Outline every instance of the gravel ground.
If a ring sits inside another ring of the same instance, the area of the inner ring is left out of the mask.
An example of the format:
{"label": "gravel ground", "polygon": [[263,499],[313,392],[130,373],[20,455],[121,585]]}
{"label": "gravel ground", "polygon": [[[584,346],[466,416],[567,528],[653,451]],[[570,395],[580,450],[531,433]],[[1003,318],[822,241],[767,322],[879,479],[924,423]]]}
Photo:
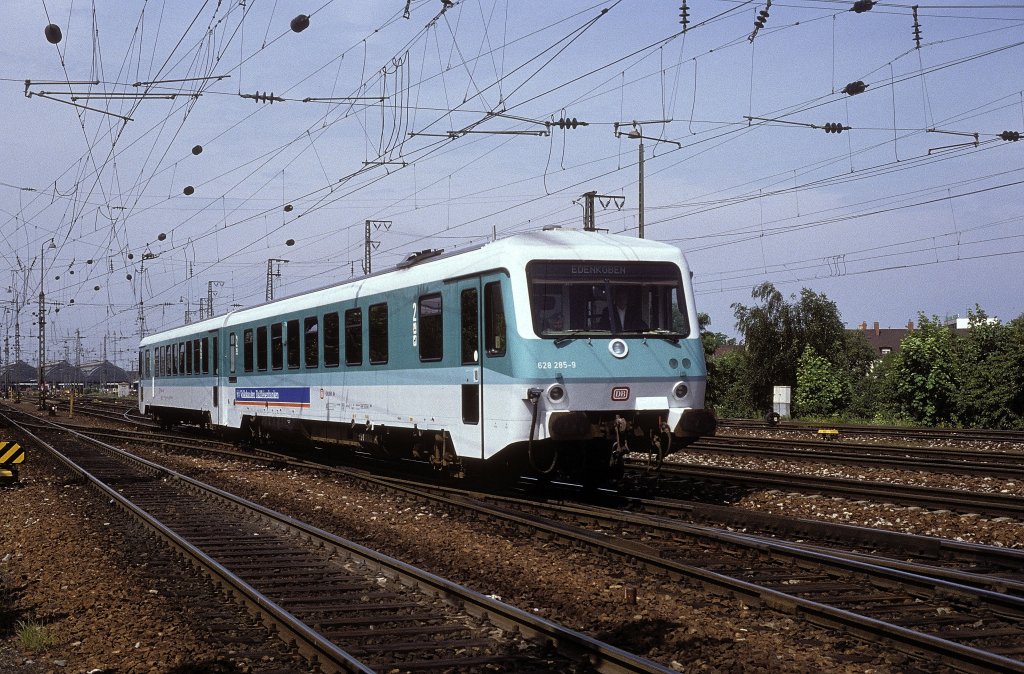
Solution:
{"label": "gravel ground", "polygon": [[[736,600],[648,575],[625,565],[550,541],[523,539],[522,535],[497,529],[493,523],[461,519],[427,505],[395,499],[345,480],[290,471],[268,471],[245,463],[227,464],[222,460],[151,453],[150,458],[174,465],[177,469],[468,586],[683,671],[754,672],[805,672],[820,668],[830,672],[867,672],[914,671],[910,663],[880,647],[861,644],[845,635],[812,626],[773,611],[744,605]],[[625,601],[627,589],[636,591],[636,604]]]}
{"label": "gravel ground", "polygon": [[[647,574],[590,552],[539,539],[525,540],[521,535],[417,503],[402,501],[339,478],[139,450],[143,455],[358,542],[683,671],[740,672],[914,672],[917,664],[895,653],[772,611]],[[162,584],[170,573],[158,550],[141,546],[148,556],[140,558],[138,536],[90,493],[63,480],[30,454],[21,487],[0,491],[9,515],[0,530],[0,670],[28,674],[40,672],[131,672],[298,671],[302,667],[274,652],[276,641],[266,636],[264,660],[217,652],[215,635],[198,616],[196,603],[214,592],[208,586],[191,599],[182,588],[172,593]],[[1006,544],[1024,541],[1020,523],[994,522],[911,509],[767,492],[751,494],[738,506],[909,531]],[[46,625],[56,643],[41,653],[28,652],[16,633],[15,622],[31,619]],[[216,611],[236,629],[246,629],[249,621],[232,606],[218,601]]]}
{"label": "gravel ground", "polygon": [[[997,546],[1024,548],[1024,522],[1005,517],[985,518],[975,514],[962,514],[889,504],[770,490],[752,492],[741,500],[730,502],[731,506],[777,514],[885,529]],[[925,486],[977,492],[994,492],[1024,496],[1024,479],[1017,480],[933,473],[922,471],[853,467],[813,462],[737,456],[707,452],[680,452],[665,459],[673,462],[842,478],[879,482]]]}
{"label": "gravel ground", "polygon": [[[228,601],[209,582],[181,564],[164,545],[152,539],[82,484],[71,483],[37,457],[31,457],[23,470],[20,485],[0,488],[0,497],[8,514],[0,525],[0,671],[33,674],[40,672],[232,672],[307,671],[303,662],[293,657],[243,610]],[[47,648],[26,647],[24,624],[36,626],[52,644]]]}

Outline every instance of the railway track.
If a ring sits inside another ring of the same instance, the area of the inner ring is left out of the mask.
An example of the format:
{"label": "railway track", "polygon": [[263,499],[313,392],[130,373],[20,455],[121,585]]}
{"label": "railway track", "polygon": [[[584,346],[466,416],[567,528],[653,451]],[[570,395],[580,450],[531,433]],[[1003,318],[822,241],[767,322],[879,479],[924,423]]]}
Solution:
{"label": "railway track", "polygon": [[[663,667],[400,562],[79,434],[54,427],[36,434],[21,426],[19,430],[126,512],[156,532],[197,567],[231,592],[321,671],[369,672],[442,671],[531,671],[668,672]],[[47,442],[44,436],[60,438],[60,451]]]}
{"label": "railway track", "polygon": [[760,420],[738,419],[719,419],[718,424],[720,430],[731,429],[789,431],[815,433],[822,428],[834,429],[845,435],[878,436],[895,438],[900,437],[915,441],[930,440],[947,440],[951,439],[972,441],[995,442],[1024,442],[1024,431],[1019,431],[992,429],[930,428],[900,426],[885,426],[788,421],[772,425]]}
{"label": "railway track", "polygon": [[691,452],[711,452],[730,455],[752,456],[905,470],[1011,478],[1024,477],[1024,444],[1014,450],[989,450],[940,447],[921,447],[905,445],[763,438],[754,438],[742,436],[718,436],[699,440],[687,449]]}
{"label": "railway track", "polygon": [[[884,641],[916,657],[967,671],[1024,671],[1024,581],[1018,575],[1024,564],[1024,553],[843,526],[817,526],[809,522],[768,525],[780,533],[795,532],[806,539],[810,527],[816,528],[814,544],[806,540],[799,544],[682,522],[665,501],[630,501],[633,512],[576,504],[544,503],[386,479],[346,469],[316,466],[317,471],[337,471],[385,486],[402,498],[427,499],[449,510],[500,520],[503,526],[520,529],[530,536],[556,537],[597,548],[614,557],[630,559],[632,563],[713,592],[732,594],[747,603],[766,605],[831,628],[839,628],[869,640]],[[691,504],[701,518],[727,520],[722,509]],[[766,515],[733,513],[734,525],[749,515],[766,520]],[[891,558],[879,553],[884,549],[894,554]],[[293,466],[310,466],[309,462],[297,462]]]}
{"label": "railway track", "polygon": [[[689,494],[703,490],[709,485],[724,485],[735,491],[739,489],[768,489],[835,496],[856,500],[865,500],[987,516],[1024,519],[1024,497],[994,492],[975,492],[892,483],[767,471],[667,462],[660,467],[659,492],[669,494]],[[634,471],[642,483],[648,479],[649,467],[645,462],[627,463],[627,469]]]}
{"label": "railway track", "polygon": [[[413,498],[431,498],[454,510],[474,509],[480,516],[501,518],[507,525],[545,536],[558,536],[601,548],[613,556],[629,557],[637,564],[716,592],[728,592],[751,604],[758,603],[801,615],[818,624],[841,628],[872,640],[886,640],[908,653],[970,671],[1024,671],[1024,632],[1021,627],[1024,591],[1022,553],[880,531],[799,521],[780,522],[786,519],[700,504],[674,504],[662,500],[631,503],[636,512],[629,513],[578,505],[495,502],[495,496],[470,495],[446,488],[399,484],[371,476],[363,476]],[[750,528],[753,520],[780,536],[796,535],[805,540],[799,544],[680,523],[680,514],[689,508],[692,518]],[[300,461],[290,465],[330,470],[326,467]],[[274,457],[283,463],[287,458],[268,454],[262,460]],[[892,501],[892,485],[887,485],[887,500]],[[350,475],[359,471],[341,470]]]}
{"label": "railway track", "polygon": [[[664,517],[624,512],[620,509],[575,504],[547,503],[365,476],[390,487],[399,496],[430,499],[453,512],[468,510],[534,536],[563,538],[575,545],[589,545],[617,558],[625,558],[652,571],[716,593],[729,593],[751,604],[760,604],[803,617],[821,626],[844,629],[860,637],[885,641],[913,656],[966,671],[1024,671],[1024,583],[1006,570],[1021,568],[1024,553],[975,546],[971,554],[978,563],[988,561],[993,574],[974,573],[957,568],[963,559],[950,560],[947,568],[929,555],[931,547],[916,541],[923,552],[919,559],[888,559],[879,555],[799,544],[687,524]],[[897,546],[898,534],[890,534],[890,546]]]}

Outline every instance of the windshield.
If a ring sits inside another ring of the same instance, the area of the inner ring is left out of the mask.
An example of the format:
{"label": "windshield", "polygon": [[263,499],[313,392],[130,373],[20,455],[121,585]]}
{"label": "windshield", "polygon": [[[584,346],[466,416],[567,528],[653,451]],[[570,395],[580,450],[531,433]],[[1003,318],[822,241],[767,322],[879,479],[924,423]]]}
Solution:
{"label": "windshield", "polygon": [[535,332],[540,336],[557,338],[580,333],[638,335],[655,333],[684,337],[690,333],[679,269],[676,265],[666,262],[550,261],[535,261],[528,264],[526,269]]}

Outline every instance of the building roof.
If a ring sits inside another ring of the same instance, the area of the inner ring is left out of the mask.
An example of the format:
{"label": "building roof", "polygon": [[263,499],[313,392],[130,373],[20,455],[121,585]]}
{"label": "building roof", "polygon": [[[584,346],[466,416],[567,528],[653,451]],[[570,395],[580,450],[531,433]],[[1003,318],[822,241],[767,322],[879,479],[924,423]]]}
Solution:
{"label": "building roof", "polygon": [[[66,360],[46,364],[44,375],[44,381],[55,384],[68,383],[101,384],[119,382],[132,382],[134,375],[106,360],[83,363],[77,368]],[[21,383],[30,382],[34,384],[38,381],[37,368],[21,360],[14,364],[0,367],[0,382]]]}
{"label": "building roof", "polygon": [[33,382],[37,382],[37,368],[21,360],[13,364],[4,365],[0,370],[0,377],[5,384],[9,382],[12,384],[16,383]]}

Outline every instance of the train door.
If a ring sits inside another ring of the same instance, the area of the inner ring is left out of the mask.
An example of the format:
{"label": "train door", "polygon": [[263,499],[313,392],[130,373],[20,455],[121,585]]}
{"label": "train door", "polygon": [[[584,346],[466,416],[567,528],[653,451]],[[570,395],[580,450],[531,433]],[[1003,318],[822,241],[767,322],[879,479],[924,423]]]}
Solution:
{"label": "train door", "polygon": [[481,423],[481,408],[483,381],[481,366],[481,337],[480,333],[482,284],[479,278],[462,279],[456,286],[459,310],[459,359],[461,371],[460,383],[461,391],[461,420],[463,425],[464,437],[470,437],[474,429],[478,431],[480,455],[483,459],[483,427]]}
{"label": "train door", "polygon": [[211,374],[213,383],[212,392],[212,404],[211,421],[218,424],[220,421],[219,408],[220,396],[220,389],[218,377],[219,371],[219,348],[218,331],[210,330],[207,339],[203,339],[202,370],[204,375]]}
{"label": "train door", "polygon": [[507,311],[512,309],[506,306],[505,295],[508,285],[508,274],[503,272],[492,272],[481,277],[480,287],[481,309],[480,315],[481,395],[481,432],[482,458],[487,458],[488,452],[485,440],[495,446],[491,448],[491,454],[505,444],[508,434],[509,402],[505,397],[506,393],[498,383],[503,379],[498,375],[509,372]]}

